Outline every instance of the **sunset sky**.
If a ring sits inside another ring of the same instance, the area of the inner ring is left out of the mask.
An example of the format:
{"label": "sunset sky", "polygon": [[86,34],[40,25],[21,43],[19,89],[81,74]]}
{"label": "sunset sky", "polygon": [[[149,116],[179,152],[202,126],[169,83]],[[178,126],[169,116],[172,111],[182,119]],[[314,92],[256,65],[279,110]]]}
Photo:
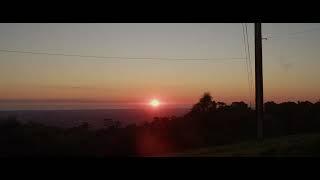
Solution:
{"label": "sunset sky", "polygon": [[[57,109],[80,108],[134,108],[142,106],[155,97],[165,106],[169,107],[188,106],[196,102],[204,92],[209,91],[215,100],[229,103],[236,101],[254,102],[254,94],[249,94],[246,64],[244,59],[231,59],[245,57],[242,29],[242,24],[180,24],[175,24],[0,24],[0,50],[7,50],[70,54],[89,56],[140,57],[202,59],[207,58],[211,59],[223,58],[219,60],[201,61],[150,60],[146,59],[108,59],[84,57],[56,56],[4,52],[0,52],[0,109],[33,109],[46,108]],[[264,100],[277,102],[288,101],[308,100],[314,102],[320,99],[320,70],[320,24],[282,24],[262,24],[263,37],[273,37],[263,41]],[[254,37],[253,24],[248,24],[252,69],[254,73]]]}

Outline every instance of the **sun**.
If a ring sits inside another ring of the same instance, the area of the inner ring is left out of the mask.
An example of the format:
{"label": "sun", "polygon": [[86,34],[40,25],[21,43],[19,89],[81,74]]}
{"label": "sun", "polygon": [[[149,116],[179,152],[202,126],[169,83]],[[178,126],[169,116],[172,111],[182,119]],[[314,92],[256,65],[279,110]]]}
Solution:
{"label": "sun", "polygon": [[152,99],[149,104],[150,104],[150,106],[154,107],[158,107],[160,104],[159,100],[155,99]]}

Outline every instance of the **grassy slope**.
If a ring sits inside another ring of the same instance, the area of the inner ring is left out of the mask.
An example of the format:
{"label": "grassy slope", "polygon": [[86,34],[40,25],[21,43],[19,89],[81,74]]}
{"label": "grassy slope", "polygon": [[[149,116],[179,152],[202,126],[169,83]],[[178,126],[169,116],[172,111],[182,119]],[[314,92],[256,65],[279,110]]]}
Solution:
{"label": "grassy slope", "polygon": [[175,154],[178,156],[320,156],[320,134],[304,134],[302,135],[292,135],[278,138],[266,139],[262,142],[249,141],[237,144],[218,146],[210,148],[204,148],[195,150],[191,150],[183,153]]}

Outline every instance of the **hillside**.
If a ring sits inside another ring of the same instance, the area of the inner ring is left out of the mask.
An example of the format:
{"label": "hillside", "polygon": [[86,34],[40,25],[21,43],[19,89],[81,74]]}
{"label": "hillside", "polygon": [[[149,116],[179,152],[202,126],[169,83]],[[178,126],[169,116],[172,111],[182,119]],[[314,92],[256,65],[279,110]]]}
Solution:
{"label": "hillside", "polygon": [[285,156],[320,156],[320,134],[300,134],[298,135],[293,135],[276,138],[265,139],[263,142],[249,141],[236,144],[219,146],[214,147],[210,148],[203,148],[195,150],[191,150],[181,153],[175,155],[179,156],[212,156],[216,157],[225,156],[260,156],[276,156],[280,157]]}

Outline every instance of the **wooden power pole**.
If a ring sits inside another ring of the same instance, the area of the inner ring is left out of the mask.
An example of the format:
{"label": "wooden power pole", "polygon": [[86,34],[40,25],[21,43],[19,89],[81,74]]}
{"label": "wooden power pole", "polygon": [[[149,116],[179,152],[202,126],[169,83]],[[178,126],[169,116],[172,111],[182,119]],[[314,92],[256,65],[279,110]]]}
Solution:
{"label": "wooden power pole", "polygon": [[258,140],[263,140],[263,104],[264,106],[263,97],[263,82],[262,63],[262,44],[261,27],[261,23],[255,23],[255,29],[254,27],[255,33],[255,101],[256,107],[257,127],[257,136]]}

